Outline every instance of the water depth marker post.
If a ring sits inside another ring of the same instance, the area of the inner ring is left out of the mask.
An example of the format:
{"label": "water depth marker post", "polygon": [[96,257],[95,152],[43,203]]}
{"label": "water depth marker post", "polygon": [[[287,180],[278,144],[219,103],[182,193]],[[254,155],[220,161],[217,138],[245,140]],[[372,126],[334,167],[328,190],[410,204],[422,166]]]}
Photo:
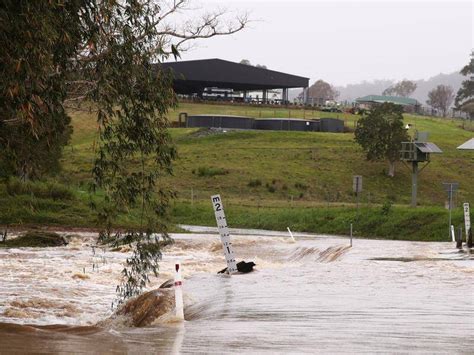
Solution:
{"label": "water depth marker post", "polygon": [[469,203],[464,203],[463,206],[464,216],[465,228],[466,240],[466,244],[468,241],[469,235],[469,231],[471,227],[470,214],[470,207]]}
{"label": "water depth marker post", "polygon": [[463,237],[462,232],[462,226],[461,228],[460,226],[459,231],[456,241],[456,248],[461,249],[462,249],[462,241]]}
{"label": "water depth marker post", "polygon": [[289,227],[287,227],[287,229],[289,233],[293,243],[296,242],[296,241]]}
{"label": "water depth marker post", "polygon": [[449,206],[448,204],[449,214],[448,231],[448,235],[452,235],[451,230],[452,218],[451,214],[453,206],[453,197],[455,193],[458,189],[459,187],[459,183],[455,182],[446,182],[448,183],[443,183],[443,185],[445,189],[448,193],[448,200]]}
{"label": "water depth marker post", "polygon": [[226,219],[222,202],[220,195],[212,195],[211,198],[215,215],[217,225],[220,235],[227,266],[228,273],[231,274],[238,272],[237,268],[229,233]]}
{"label": "water depth marker post", "polygon": [[176,263],[175,266],[175,276],[174,280],[175,294],[175,300],[176,318],[180,320],[184,320],[184,310],[183,301],[182,280],[181,271],[180,267],[180,263]]}
{"label": "water depth marker post", "polygon": [[353,225],[351,222],[350,227],[350,247],[352,247],[353,231]]}
{"label": "water depth marker post", "polygon": [[362,191],[362,176],[358,175],[354,175],[353,178],[353,191],[356,195],[356,198],[357,212],[359,212],[359,196]]}

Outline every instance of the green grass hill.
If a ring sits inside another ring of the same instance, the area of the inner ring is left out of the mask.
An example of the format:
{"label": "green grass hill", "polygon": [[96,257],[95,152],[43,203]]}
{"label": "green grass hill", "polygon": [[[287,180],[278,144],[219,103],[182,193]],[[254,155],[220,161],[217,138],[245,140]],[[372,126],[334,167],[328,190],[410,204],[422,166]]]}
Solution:
{"label": "green grass hill", "polygon": [[[456,202],[474,201],[474,152],[456,150],[457,146],[473,136],[474,125],[457,120],[407,115],[404,120],[419,131],[429,131],[431,140],[443,150],[443,154],[433,155],[432,161],[420,174],[418,195],[421,208],[415,213],[407,207],[411,194],[411,174],[408,166],[398,162],[395,178],[386,177],[387,164],[383,162],[367,162],[352,133],[291,132],[273,131],[231,131],[216,133],[202,132],[197,129],[174,128],[170,130],[180,155],[174,165],[174,176],[163,181],[178,193],[172,213],[174,222],[213,224],[210,194],[221,193],[232,225],[231,215],[235,215],[235,226],[281,229],[292,222],[300,227],[295,230],[331,233],[344,233],[350,220],[354,220],[355,198],[352,192],[352,175],[363,175],[363,192],[360,199],[362,210],[357,218],[373,221],[372,215],[380,212],[384,204],[395,204],[389,212],[403,219],[424,215],[422,224],[433,222],[429,230],[416,232],[416,223],[410,228],[409,222],[403,233],[422,240],[422,234],[436,240],[447,213],[443,207],[447,196],[442,186],[442,182],[455,181],[461,183]],[[80,226],[92,226],[94,217],[87,207],[88,196],[87,187],[94,155],[94,141],[97,135],[97,126],[91,114],[74,112],[72,116],[74,132],[71,144],[65,149],[62,174],[53,183],[65,187],[73,194],[72,198],[53,198],[47,194],[17,193],[12,186],[0,185],[0,224],[38,224]],[[191,114],[217,113],[258,117],[297,117],[304,118],[339,117],[345,121],[346,127],[353,129],[359,116],[340,113],[327,113],[309,110],[232,105],[181,103],[177,109],[169,112],[169,120],[176,121],[180,112]],[[395,225],[377,230],[370,226],[361,235],[405,238]],[[134,222],[133,213],[120,222],[124,225]],[[323,223],[327,214],[331,215],[330,223]],[[384,215],[381,225],[391,223]],[[461,211],[455,211],[456,218],[461,218]],[[341,218],[345,221],[333,222]]]}

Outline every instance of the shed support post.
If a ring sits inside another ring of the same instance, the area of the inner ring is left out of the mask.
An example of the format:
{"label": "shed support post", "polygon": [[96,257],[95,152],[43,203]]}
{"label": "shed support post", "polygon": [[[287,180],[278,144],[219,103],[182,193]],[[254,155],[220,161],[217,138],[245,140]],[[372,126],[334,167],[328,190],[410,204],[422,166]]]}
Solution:
{"label": "shed support post", "polygon": [[262,91],[262,98],[263,102],[261,103],[266,104],[267,102],[267,90],[265,89],[263,90]]}
{"label": "shed support post", "polygon": [[283,105],[287,105],[288,103],[288,90],[287,88],[283,88],[282,91],[282,103]]}
{"label": "shed support post", "polygon": [[306,105],[308,101],[308,87],[305,87],[303,90],[303,105]]}

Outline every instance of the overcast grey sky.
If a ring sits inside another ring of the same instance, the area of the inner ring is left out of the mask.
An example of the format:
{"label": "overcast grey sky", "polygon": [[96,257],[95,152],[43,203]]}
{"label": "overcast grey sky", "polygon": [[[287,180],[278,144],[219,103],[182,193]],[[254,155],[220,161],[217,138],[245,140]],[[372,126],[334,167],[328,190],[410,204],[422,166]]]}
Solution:
{"label": "overcast grey sky", "polygon": [[254,22],[242,32],[229,37],[215,38],[197,43],[198,47],[182,55],[183,60],[210,58],[220,58],[233,61],[248,59],[254,64],[265,64],[270,69],[287,72],[312,78],[311,82],[321,78],[335,85],[339,85],[377,79],[426,79],[437,74],[457,71],[468,62],[473,43],[473,1],[392,1],[386,0],[368,1],[268,0],[197,0],[196,3],[208,9],[223,7],[233,11],[249,11]]}

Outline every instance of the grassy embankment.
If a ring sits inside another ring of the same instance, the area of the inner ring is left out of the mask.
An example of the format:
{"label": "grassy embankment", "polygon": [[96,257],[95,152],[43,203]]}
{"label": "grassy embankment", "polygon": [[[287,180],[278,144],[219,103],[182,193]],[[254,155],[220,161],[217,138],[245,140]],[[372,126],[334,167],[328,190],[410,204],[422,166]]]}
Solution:
{"label": "grassy embankment", "polygon": [[[195,129],[172,129],[171,133],[178,148],[179,157],[175,164],[175,176],[163,182],[178,191],[171,218],[177,223],[214,225],[212,210],[209,201],[210,194],[222,193],[230,226],[284,230],[288,226],[296,231],[347,234],[350,222],[356,220],[352,182],[352,174],[364,175],[364,191],[361,197],[361,211],[356,223],[357,235],[404,239],[431,240],[447,240],[447,212],[442,206],[446,197],[441,184],[446,181],[460,181],[459,201],[474,201],[474,154],[455,150],[456,146],[473,136],[472,132],[461,129],[459,121],[445,120],[406,115],[406,121],[415,125],[416,129],[430,132],[430,139],[441,147],[445,153],[433,157],[432,162],[419,176],[419,203],[424,207],[414,210],[407,207],[410,197],[410,170],[399,163],[396,178],[385,177],[386,164],[366,162],[351,133],[342,134],[290,132],[234,131],[215,135],[198,136]],[[0,223],[52,225],[90,227],[94,218],[87,206],[88,198],[87,188],[93,156],[92,145],[96,132],[95,120],[89,115],[73,113],[74,135],[70,146],[66,148],[63,161],[64,170],[57,180],[72,192],[68,197],[34,196],[30,193],[8,194],[5,186],[0,186]],[[210,113],[245,115],[256,117],[338,117],[344,119],[348,127],[354,127],[357,116],[322,112],[225,105],[210,105],[182,103],[178,109],[169,113],[170,120],[176,120],[179,112],[191,114]],[[133,213],[119,221],[122,226],[137,223]],[[387,213],[382,213],[382,206],[388,200],[395,204]],[[454,224],[461,223],[461,210],[454,211]]]}

